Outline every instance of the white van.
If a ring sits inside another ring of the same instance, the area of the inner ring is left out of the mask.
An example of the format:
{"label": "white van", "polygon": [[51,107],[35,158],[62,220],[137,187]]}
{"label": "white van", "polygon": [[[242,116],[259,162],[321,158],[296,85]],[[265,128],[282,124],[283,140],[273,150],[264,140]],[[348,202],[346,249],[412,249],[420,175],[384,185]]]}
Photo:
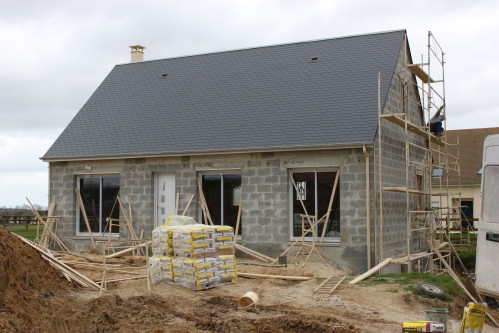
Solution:
{"label": "white van", "polygon": [[499,135],[491,135],[486,138],[484,142],[481,189],[482,203],[478,231],[476,263],[476,286],[480,294],[490,296],[495,298],[499,298]]}

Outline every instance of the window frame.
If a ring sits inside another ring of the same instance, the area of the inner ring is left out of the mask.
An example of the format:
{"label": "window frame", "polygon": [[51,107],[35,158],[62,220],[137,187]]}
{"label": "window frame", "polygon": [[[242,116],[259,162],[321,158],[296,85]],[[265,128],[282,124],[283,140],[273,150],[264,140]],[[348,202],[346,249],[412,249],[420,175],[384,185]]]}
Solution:
{"label": "window frame", "polygon": [[[241,180],[241,196],[242,194],[242,177],[243,179],[242,169],[225,169],[223,170],[218,170],[200,171],[198,174],[198,178],[200,182],[202,189],[203,185],[203,176],[210,175],[217,175],[221,176],[221,186],[220,190],[221,196],[221,202],[220,206],[221,216],[221,222],[220,220],[221,225],[226,225],[224,219],[224,186],[223,175],[239,175]],[[198,215],[199,223],[204,223],[203,216],[203,212],[201,207],[199,205],[198,210]],[[239,232],[238,238],[242,236],[242,222],[240,219]],[[203,191],[203,195],[207,195]]]}
{"label": "window frame", "polygon": [[[294,173],[307,173],[314,172],[314,212],[307,212],[312,215],[315,215],[318,208],[318,185],[317,172],[334,172],[336,176],[340,171],[340,167],[305,167],[307,168],[288,169],[288,172],[294,177]],[[294,192],[295,190],[293,182],[288,173],[289,193],[289,217],[288,222],[290,241],[296,241],[301,239],[301,236],[294,236],[293,230],[294,224],[294,216],[293,211],[294,207]],[[341,235],[333,237],[324,236],[324,243],[333,244],[339,244],[341,241]],[[337,195],[341,198],[341,172],[340,175],[335,195]],[[318,228],[317,233],[318,237],[320,239],[322,230]],[[304,237],[305,241],[312,241],[313,237]],[[341,230],[341,213],[340,215],[340,232]],[[340,212],[341,210],[341,200],[340,201]],[[323,217],[321,216],[317,218]]]}
{"label": "window frame", "polygon": [[492,181],[499,181],[495,174],[491,175],[492,170],[499,170],[499,164],[494,164],[490,163],[483,166],[482,181],[482,191],[481,214],[483,222],[490,223],[495,228],[499,227],[499,213],[495,210],[489,208],[492,207],[497,207],[492,204],[494,203],[495,193],[490,193],[488,190],[492,188],[497,188],[493,186]]}
{"label": "window frame", "polygon": [[[81,179],[88,178],[99,178],[99,196],[100,200],[99,205],[99,232],[92,232],[92,236],[105,236],[110,235],[104,229],[106,225],[105,221],[102,221],[102,192],[103,194],[102,182],[103,178],[118,178],[120,183],[120,189],[118,192],[118,196],[121,190],[121,175],[118,173],[110,173],[108,174],[80,174],[76,175],[76,187],[81,194],[80,183]],[[81,209],[79,204],[76,200],[76,236],[88,237],[91,234],[87,231],[80,231],[81,223],[85,224],[84,220],[81,219]],[[117,237],[121,234],[118,232],[112,232],[110,236]],[[117,206],[119,215],[122,213],[119,210],[119,206]],[[85,225],[83,229],[87,229]]]}

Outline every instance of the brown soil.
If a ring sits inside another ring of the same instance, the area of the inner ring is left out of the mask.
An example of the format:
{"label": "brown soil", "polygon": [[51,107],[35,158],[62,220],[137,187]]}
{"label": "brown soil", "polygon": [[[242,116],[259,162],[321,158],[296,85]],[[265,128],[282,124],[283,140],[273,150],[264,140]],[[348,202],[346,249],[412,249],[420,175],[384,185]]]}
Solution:
{"label": "brown soil", "polygon": [[43,260],[39,253],[23,242],[16,236],[0,227],[0,331],[4,332],[11,331],[26,332],[32,328],[44,327],[48,325],[44,318],[40,322],[38,313],[47,307],[48,298],[57,295],[64,295],[70,293],[72,288],[71,283],[64,278],[61,273],[52,267],[47,261]]}
{"label": "brown soil", "polygon": [[[67,333],[100,332],[176,332],[332,332],[349,333],[400,332],[402,321],[424,320],[424,309],[434,307],[449,308],[449,316],[455,323],[459,320],[466,302],[464,298],[451,303],[416,296],[395,285],[342,284],[333,295],[312,293],[322,280],[330,275],[341,276],[343,272],[319,263],[309,263],[304,267],[292,264],[285,268],[271,268],[239,263],[237,271],[246,272],[285,275],[314,276],[309,280],[302,282],[268,279],[249,279],[239,278],[236,284],[225,285],[204,291],[195,291],[172,285],[158,285],[149,293],[145,279],[111,283],[107,292],[99,298],[97,290],[74,288],[34,251],[7,232],[0,230],[0,332],[46,332]],[[246,310],[238,309],[238,299],[248,291],[254,291],[260,298],[258,306]],[[100,278],[101,272],[89,267],[83,272],[95,279]],[[64,258],[75,262],[84,260],[74,256]],[[483,333],[494,332],[492,328],[486,327]],[[46,298],[42,296],[53,291],[54,296]],[[128,262],[141,262],[133,258],[128,258]]]}

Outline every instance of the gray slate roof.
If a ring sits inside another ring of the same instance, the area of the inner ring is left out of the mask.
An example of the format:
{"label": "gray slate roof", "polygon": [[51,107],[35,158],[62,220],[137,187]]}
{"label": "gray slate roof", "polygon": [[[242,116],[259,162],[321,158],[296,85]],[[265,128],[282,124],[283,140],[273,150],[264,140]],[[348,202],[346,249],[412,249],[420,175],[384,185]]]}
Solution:
{"label": "gray slate roof", "polygon": [[205,152],[261,150],[372,143],[377,129],[377,74],[381,71],[382,97],[384,103],[404,39],[405,30],[239,50],[118,65],[114,68],[43,157],[48,160],[96,157],[110,157]]}

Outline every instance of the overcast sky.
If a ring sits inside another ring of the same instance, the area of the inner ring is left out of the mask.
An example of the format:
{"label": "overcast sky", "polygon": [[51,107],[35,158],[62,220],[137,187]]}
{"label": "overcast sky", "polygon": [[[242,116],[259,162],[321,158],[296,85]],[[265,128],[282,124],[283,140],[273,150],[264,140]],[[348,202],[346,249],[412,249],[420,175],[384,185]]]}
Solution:
{"label": "overcast sky", "polygon": [[84,0],[80,1],[62,0],[0,0],[0,207],[26,204],[25,196],[35,203],[47,206],[47,164],[39,160],[115,65],[130,61],[128,45],[146,45],[145,60],[252,47],[401,29],[407,30],[414,61],[419,61],[422,53],[426,54],[427,32],[432,31],[446,53],[446,86],[448,129],[499,127],[499,0],[388,1],[322,0],[189,0],[177,1]]}

